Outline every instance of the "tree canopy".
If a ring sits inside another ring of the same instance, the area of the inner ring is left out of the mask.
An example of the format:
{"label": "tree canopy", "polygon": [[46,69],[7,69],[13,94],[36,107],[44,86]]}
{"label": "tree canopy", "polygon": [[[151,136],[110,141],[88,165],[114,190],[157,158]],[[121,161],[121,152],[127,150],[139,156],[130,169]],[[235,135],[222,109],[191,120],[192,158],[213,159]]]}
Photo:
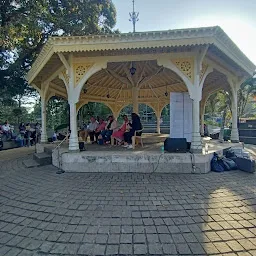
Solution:
{"label": "tree canopy", "polygon": [[92,34],[111,33],[116,21],[116,10],[111,0],[25,0],[2,0],[0,3],[0,87],[1,98],[8,98],[18,95],[22,95],[29,92],[24,76],[49,36],[74,35],[83,35]]}

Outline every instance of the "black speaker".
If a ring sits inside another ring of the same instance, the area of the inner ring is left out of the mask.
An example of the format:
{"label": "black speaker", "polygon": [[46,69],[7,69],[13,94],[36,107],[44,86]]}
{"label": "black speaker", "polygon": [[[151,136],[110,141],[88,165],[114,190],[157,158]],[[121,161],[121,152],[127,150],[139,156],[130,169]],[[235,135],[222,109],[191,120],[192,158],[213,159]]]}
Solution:
{"label": "black speaker", "polygon": [[177,152],[175,153],[186,153],[188,148],[187,142],[185,138],[167,138],[164,143],[164,150],[171,153]]}
{"label": "black speaker", "polygon": [[79,142],[79,147],[80,151],[84,151],[85,150],[84,146],[84,142]]}

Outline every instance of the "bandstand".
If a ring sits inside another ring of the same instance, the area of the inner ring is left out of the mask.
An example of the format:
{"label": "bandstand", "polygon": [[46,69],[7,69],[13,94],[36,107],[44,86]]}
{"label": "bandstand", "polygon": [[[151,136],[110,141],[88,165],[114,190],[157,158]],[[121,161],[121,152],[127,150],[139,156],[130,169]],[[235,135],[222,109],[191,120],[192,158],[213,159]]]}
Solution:
{"label": "bandstand", "polygon": [[245,56],[220,27],[207,27],[205,28],[184,29],[161,31],[128,33],[122,34],[78,36],[58,37],[51,37],[47,42],[31,68],[27,76],[28,83],[38,90],[41,96],[42,114],[42,143],[47,142],[46,131],[46,106],[49,99],[53,96],[59,96],[67,99],[70,106],[70,124],[71,134],[69,142],[69,151],[78,151],[77,120],[77,112],[85,104],[89,102],[101,102],[106,104],[117,118],[122,109],[129,104],[133,104],[133,111],[138,113],[138,103],[146,103],[155,111],[157,118],[157,131],[160,132],[160,118],[162,110],[170,101],[170,93],[175,92],[188,92],[193,102],[192,135],[191,149],[197,153],[203,152],[200,133],[200,127],[204,122],[204,111],[207,99],[213,93],[219,90],[224,90],[230,93],[232,101],[232,129],[231,138],[232,142],[239,142],[237,123],[237,93],[243,81],[252,75],[255,69],[254,64]]}

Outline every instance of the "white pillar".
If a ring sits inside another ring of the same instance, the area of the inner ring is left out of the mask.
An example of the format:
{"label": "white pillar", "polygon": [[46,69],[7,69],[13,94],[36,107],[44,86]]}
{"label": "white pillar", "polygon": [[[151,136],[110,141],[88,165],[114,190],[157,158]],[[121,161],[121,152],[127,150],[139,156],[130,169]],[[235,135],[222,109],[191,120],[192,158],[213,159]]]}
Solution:
{"label": "white pillar", "polygon": [[70,109],[70,128],[71,132],[69,140],[69,150],[71,151],[75,151],[79,150],[78,138],[77,131],[77,114],[76,103],[70,102],[69,101]]}
{"label": "white pillar", "polygon": [[201,102],[201,113],[200,111],[201,119],[200,117],[201,121],[201,127],[200,132],[203,137],[204,135],[204,122],[205,108],[206,102],[204,101],[205,102]]}
{"label": "white pillar", "polygon": [[132,94],[133,108],[133,112],[137,114],[139,114],[139,110],[138,95],[139,89],[137,87],[133,87],[132,90]]}
{"label": "white pillar", "polygon": [[44,143],[48,142],[46,126],[46,101],[44,97],[41,97],[41,138],[40,142],[43,143]]}
{"label": "white pillar", "polygon": [[161,127],[160,129],[161,121],[161,117],[158,113],[157,118],[157,127],[156,132],[159,134],[161,134]]}
{"label": "white pillar", "polygon": [[197,99],[193,99],[192,107],[193,105],[192,114],[192,135],[191,150],[196,153],[201,153],[202,151],[202,144],[200,132],[200,101]]}
{"label": "white pillar", "polygon": [[231,142],[237,143],[238,141],[239,143],[239,134],[237,124],[237,90],[233,90],[232,97],[232,125],[231,138]]}

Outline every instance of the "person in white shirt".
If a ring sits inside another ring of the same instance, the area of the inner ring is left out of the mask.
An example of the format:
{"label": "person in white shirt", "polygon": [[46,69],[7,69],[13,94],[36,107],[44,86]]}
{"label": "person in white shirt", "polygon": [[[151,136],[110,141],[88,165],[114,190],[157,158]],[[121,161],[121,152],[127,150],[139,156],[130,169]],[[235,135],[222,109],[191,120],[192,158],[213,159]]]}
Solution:
{"label": "person in white shirt", "polygon": [[91,143],[94,143],[95,141],[95,130],[98,128],[99,124],[96,120],[95,117],[91,117],[90,120],[90,122],[87,128],[81,131],[80,131],[79,135],[83,140],[84,141],[86,142],[87,140],[88,135],[89,135]]}
{"label": "person in white shirt", "polygon": [[12,136],[11,131],[10,125],[9,124],[7,120],[2,126],[3,135],[4,133],[8,139],[10,137]]}

